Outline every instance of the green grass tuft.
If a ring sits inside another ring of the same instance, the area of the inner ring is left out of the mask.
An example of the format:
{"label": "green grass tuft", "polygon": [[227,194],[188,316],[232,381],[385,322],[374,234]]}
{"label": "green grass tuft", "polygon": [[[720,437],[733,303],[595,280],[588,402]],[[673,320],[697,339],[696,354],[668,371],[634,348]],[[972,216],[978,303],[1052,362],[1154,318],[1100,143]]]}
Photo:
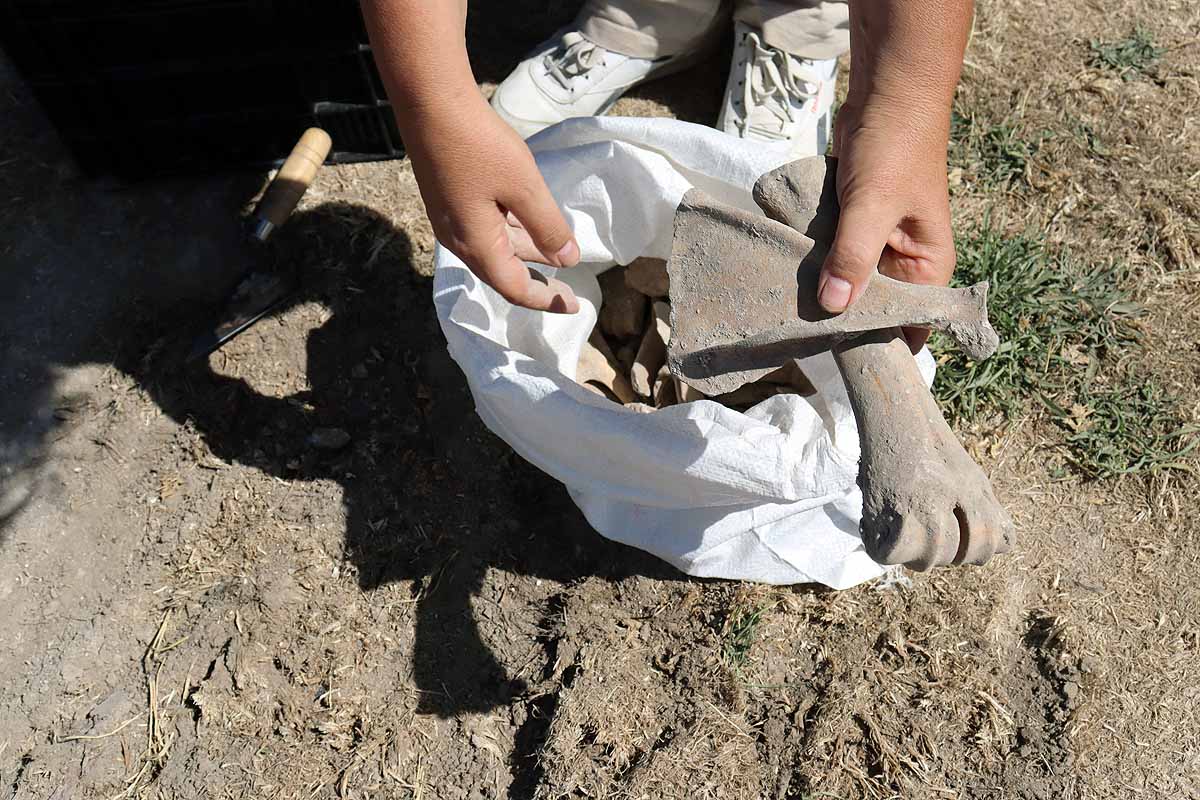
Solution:
{"label": "green grass tuft", "polygon": [[1138,329],[1129,323],[1138,311],[1117,288],[1124,274],[1114,265],[1081,271],[1062,257],[1049,253],[1040,239],[1029,235],[1006,236],[987,222],[961,236],[957,242],[958,258],[955,285],[967,285],[989,280],[989,316],[1002,341],[994,356],[978,363],[943,345],[944,339],[937,337],[940,366],[938,398],[952,417],[969,421],[996,411],[1012,416],[1047,389],[1063,388],[1073,375],[1099,361],[1109,348],[1136,340]]}
{"label": "green grass tuft", "polygon": [[733,609],[723,631],[723,656],[726,664],[733,668],[740,668],[746,661],[750,651],[758,635],[758,629],[763,619],[763,615],[770,605],[763,605],[756,607],[737,606]]}
{"label": "green grass tuft", "polygon": [[1135,28],[1129,37],[1111,42],[1093,40],[1089,41],[1090,55],[1089,64],[1094,67],[1117,71],[1123,80],[1130,80],[1140,74],[1147,74],[1166,52],[1164,48],[1156,46],[1149,32],[1140,26]]}
{"label": "green grass tuft", "polygon": [[1196,438],[1197,427],[1182,420],[1177,400],[1169,395],[1152,379],[1138,385],[1129,380],[1112,387],[1083,387],[1075,403],[1068,409],[1056,408],[1054,418],[1065,434],[1069,463],[1084,477],[1100,479],[1169,468],[1192,469],[1181,460],[1192,452],[1200,441]]}
{"label": "green grass tuft", "polygon": [[1188,424],[1177,401],[1127,365],[1139,360],[1116,358],[1123,349],[1138,346],[1140,307],[1121,290],[1129,277],[1121,265],[1081,265],[1066,254],[1049,251],[1040,237],[1028,234],[1007,236],[986,222],[959,237],[956,285],[969,285],[985,279],[990,282],[989,313],[1002,342],[995,355],[981,362],[972,361],[939,336],[932,343],[940,365],[935,394],[950,418],[967,423],[993,415],[1014,416],[1026,411],[1047,415],[1063,433],[1067,463],[1084,477],[1101,478],[1179,466],[1179,460],[1195,446],[1195,428]]}
{"label": "green grass tuft", "polygon": [[973,174],[978,182],[986,186],[1008,186],[1026,176],[1028,163],[1033,159],[1041,143],[1023,138],[1016,127],[1007,122],[991,123],[980,120],[973,115],[968,116],[953,111],[951,123],[951,163]]}

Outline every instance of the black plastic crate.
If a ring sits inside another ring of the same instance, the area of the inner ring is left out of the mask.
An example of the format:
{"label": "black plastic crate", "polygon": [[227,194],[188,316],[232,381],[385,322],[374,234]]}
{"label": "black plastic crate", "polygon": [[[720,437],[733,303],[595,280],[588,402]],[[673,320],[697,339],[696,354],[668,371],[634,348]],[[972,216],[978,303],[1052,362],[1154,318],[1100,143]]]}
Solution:
{"label": "black plastic crate", "polygon": [[142,0],[136,3],[107,0],[0,0],[0,44],[18,67],[85,171],[137,178],[169,173],[210,171],[237,166],[267,166],[283,159],[306,126],[323,126],[333,138],[332,163],[401,157],[404,151],[367,42],[358,5],[353,0],[289,3],[276,0]]}

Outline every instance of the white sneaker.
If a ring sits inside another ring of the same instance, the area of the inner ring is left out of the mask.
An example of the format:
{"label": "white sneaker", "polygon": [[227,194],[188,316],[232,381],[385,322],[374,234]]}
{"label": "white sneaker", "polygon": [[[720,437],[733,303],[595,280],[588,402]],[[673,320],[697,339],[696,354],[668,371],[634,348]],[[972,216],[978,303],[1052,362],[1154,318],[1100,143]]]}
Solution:
{"label": "white sneaker", "polygon": [[496,112],[523,137],[528,137],[551,125],[571,117],[600,115],[606,112],[625,92],[638,84],[688,66],[700,53],[649,60],[629,57],[606,50],[583,37],[577,30],[560,33],[541,45],[513,71],[495,91],[491,103]]}
{"label": "white sneaker", "polygon": [[799,157],[824,154],[831,136],[831,111],[835,95],[837,59],[815,61],[800,58],[770,47],[762,41],[761,34],[739,21],[735,26],[735,48],[723,108],[716,128],[742,138],[771,142],[790,141],[792,155]]}

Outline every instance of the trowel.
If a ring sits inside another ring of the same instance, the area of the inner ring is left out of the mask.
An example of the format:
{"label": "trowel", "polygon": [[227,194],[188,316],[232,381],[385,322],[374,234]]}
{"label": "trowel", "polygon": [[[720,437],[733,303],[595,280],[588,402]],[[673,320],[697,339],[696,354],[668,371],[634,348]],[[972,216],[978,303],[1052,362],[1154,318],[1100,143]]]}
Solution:
{"label": "trowel", "polygon": [[[244,274],[216,316],[195,339],[185,359],[186,364],[206,357],[281,305],[298,290],[299,280],[294,271],[253,268]],[[331,138],[323,129],[313,127],[305,131],[264,192],[262,197],[247,221],[247,236],[253,248],[262,248],[273,232],[287,220],[313,181],[332,146]]]}

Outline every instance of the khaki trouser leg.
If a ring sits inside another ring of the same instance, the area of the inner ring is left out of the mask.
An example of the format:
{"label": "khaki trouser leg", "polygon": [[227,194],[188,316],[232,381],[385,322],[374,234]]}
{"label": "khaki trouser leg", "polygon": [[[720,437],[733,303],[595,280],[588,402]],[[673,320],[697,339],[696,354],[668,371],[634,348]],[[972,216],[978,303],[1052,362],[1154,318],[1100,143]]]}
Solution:
{"label": "khaki trouser leg", "polygon": [[800,57],[814,60],[834,58],[849,50],[849,12],[846,0],[738,0],[735,19],[763,32],[763,41],[769,46]]}
{"label": "khaki trouser leg", "polygon": [[[716,24],[720,24],[730,11],[730,0],[588,0],[578,18],[581,32],[590,40],[611,51],[638,58],[657,58],[685,53],[701,45]],[[847,0],[736,0],[736,19],[762,31],[765,44],[804,58],[823,59],[836,57],[850,48]]]}
{"label": "khaki trouser leg", "polygon": [[727,21],[731,6],[729,0],[588,0],[577,18],[584,36],[604,48],[631,57],[652,59],[686,53],[702,45],[715,26]]}

